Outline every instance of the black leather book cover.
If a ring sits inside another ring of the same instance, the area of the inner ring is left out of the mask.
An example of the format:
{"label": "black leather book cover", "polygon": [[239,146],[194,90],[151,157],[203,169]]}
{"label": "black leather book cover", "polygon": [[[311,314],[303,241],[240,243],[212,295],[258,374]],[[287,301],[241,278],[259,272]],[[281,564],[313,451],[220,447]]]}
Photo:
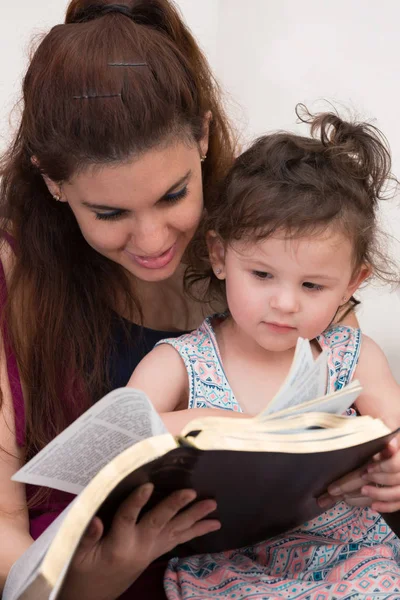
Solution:
{"label": "black leather book cover", "polygon": [[199,499],[215,498],[219,506],[213,516],[221,520],[221,529],[194,540],[180,547],[175,553],[183,556],[196,553],[215,552],[236,548],[268,539],[302,524],[323,512],[315,500],[326,490],[328,485],[340,477],[361,466],[384,447],[394,433],[357,446],[332,451],[294,454],[279,452],[253,452],[222,450],[211,450],[203,451],[184,444],[161,457],[146,464],[125,478],[115,489],[101,507],[98,515],[109,525],[118,506],[134,488],[151,480],[155,485],[155,490],[147,508],[153,506],[174,490],[186,488],[196,489]]}

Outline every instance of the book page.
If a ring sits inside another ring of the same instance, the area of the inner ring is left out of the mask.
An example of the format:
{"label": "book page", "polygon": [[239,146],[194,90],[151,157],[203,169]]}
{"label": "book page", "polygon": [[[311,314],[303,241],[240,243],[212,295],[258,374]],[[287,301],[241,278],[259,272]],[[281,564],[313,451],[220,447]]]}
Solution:
{"label": "book page", "polygon": [[87,411],[51,442],[13,476],[12,480],[49,487],[77,495],[102,468],[125,449],[146,438],[167,433],[165,426],[149,400],[143,392],[129,388],[121,388],[111,392]]}
{"label": "book page", "polygon": [[306,402],[300,405],[290,407],[287,409],[271,415],[270,419],[278,419],[312,412],[325,413],[337,415],[342,415],[352,406],[363,389],[357,379],[340,390],[332,393]]}
{"label": "book page", "polygon": [[25,552],[13,565],[8,575],[2,596],[2,600],[18,600],[23,592],[35,578],[39,571],[43,559],[55,536],[66,516],[76,501],[76,498],[42,534]]}
{"label": "book page", "polygon": [[321,353],[318,358],[314,362],[309,341],[299,338],[297,345],[293,364],[288,376],[282,388],[265,409],[254,419],[262,421],[271,417],[272,414],[289,408],[295,406],[299,406],[299,411],[301,411],[300,405],[304,403],[324,395],[326,391],[328,370],[327,363],[327,356],[325,352]]}

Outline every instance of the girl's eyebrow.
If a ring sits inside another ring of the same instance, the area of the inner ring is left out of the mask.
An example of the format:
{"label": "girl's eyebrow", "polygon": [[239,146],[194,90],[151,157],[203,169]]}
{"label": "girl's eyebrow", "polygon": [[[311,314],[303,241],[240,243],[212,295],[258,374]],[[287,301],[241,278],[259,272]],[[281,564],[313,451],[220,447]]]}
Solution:
{"label": "girl's eyebrow", "polygon": [[[248,261],[252,266],[260,269],[261,270],[271,271],[275,271],[277,267],[273,267],[263,260],[258,258],[256,259],[244,257],[243,261],[244,260]],[[323,280],[337,282],[340,278],[337,276],[327,274],[320,272],[322,273],[309,274],[305,274],[303,278],[305,280]]]}
{"label": "girl's eyebrow", "polygon": [[[186,174],[172,185],[163,195],[159,200],[166,197],[169,194],[181,186],[185,183],[187,183],[193,173],[190,169]],[[94,204],[86,201],[82,201],[82,205],[92,209],[103,210],[119,210],[119,207],[101,204]],[[120,209],[123,210],[125,209]]]}

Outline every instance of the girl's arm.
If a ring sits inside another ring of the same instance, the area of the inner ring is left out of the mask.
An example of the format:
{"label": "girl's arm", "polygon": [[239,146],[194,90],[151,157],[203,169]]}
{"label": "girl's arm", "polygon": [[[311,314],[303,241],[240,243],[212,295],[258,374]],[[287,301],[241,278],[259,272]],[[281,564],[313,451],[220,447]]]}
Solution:
{"label": "girl's arm", "polygon": [[249,416],[240,413],[216,408],[210,409],[188,409],[189,388],[188,375],[183,360],[175,349],[167,343],[157,346],[139,363],[127,385],[145,392],[162,418],[168,430],[174,435],[178,435],[185,425],[197,417],[212,416],[220,416],[244,418]]}

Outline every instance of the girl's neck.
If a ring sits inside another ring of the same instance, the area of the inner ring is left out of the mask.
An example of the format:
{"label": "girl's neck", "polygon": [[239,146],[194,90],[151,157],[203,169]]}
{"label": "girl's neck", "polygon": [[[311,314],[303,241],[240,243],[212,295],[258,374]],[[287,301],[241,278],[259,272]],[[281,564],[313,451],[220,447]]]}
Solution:
{"label": "girl's neck", "polygon": [[[230,317],[229,317],[214,328],[224,370],[229,384],[239,404],[244,412],[253,416],[265,409],[268,404],[279,390],[286,379],[293,361],[295,346],[285,351],[270,351],[261,347],[253,340],[242,334]],[[313,350],[314,356],[317,357],[321,350],[316,341]]]}

